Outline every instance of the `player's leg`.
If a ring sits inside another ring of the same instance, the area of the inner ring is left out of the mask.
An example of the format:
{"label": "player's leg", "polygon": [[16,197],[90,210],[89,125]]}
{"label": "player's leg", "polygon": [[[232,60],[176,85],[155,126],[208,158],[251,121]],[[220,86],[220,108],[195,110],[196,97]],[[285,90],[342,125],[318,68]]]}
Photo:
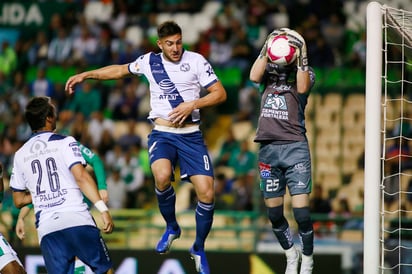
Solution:
{"label": "player's leg", "polygon": [[298,232],[301,239],[302,247],[302,260],[300,274],[311,274],[313,269],[313,257],[314,241],[314,237],[313,224],[310,216],[309,203],[309,194],[300,194],[292,196],[292,207],[295,219],[298,225]]}
{"label": "player's leg", "polygon": [[17,254],[5,238],[0,233],[0,273],[5,274],[21,274],[26,273],[21,262],[18,257]]}
{"label": "player's leg", "polygon": [[285,274],[296,274],[298,270],[299,258],[299,254],[294,245],[293,240],[288,222],[284,215],[284,196],[286,192],[286,183],[284,175],[282,158],[281,154],[284,149],[285,148],[279,145],[267,144],[261,146],[259,150],[259,162],[260,188],[262,192],[267,210],[267,215],[272,225],[272,230],[285,252],[287,263]]}
{"label": "player's leg", "polygon": [[312,187],[311,174],[311,164],[308,145],[307,142],[300,142],[289,145],[289,156],[288,160],[289,167],[285,175],[288,182],[289,191],[292,196],[292,207],[295,219],[298,225],[298,232],[301,239],[302,247],[302,261],[300,273],[303,274],[308,274],[312,273],[313,265],[314,234],[313,229],[313,224],[310,216],[309,203],[309,196]]}
{"label": "player's leg", "polygon": [[195,210],[196,230],[196,237],[193,245],[190,250],[191,256],[195,261],[195,265],[196,269],[199,273],[209,273],[210,271],[208,263],[205,252],[205,242],[210,231],[212,226],[214,213],[214,184],[213,177],[209,176],[201,175],[195,175],[190,178],[194,186],[195,191],[198,198],[198,202]]}
{"label": "player's leg", "polygon": [[182,179],[190,179],[190,181],[193,185],[198,201],[195,212],[196,228],[196,237],[193,245],[190,249],[191,257],[194,259],[197,272],[205,274],[210,273],[209,267],[205,252],[205,241],[212,227],[214,212],[214,179],[213,166],[209,157],[207,148],[204,143],[203,138],[200,132],[195,132],[185,136],[184,140],[180,140],[178,154],[182,177]]}
{"label": "player's leg", "polygon": [[65,274],[74,272],[74,261],[75,257],[70,250],[68,240],[65,235],[62,231],[57,231],[48,234],[42,237],[40,244],[40,248],[44,259],[46,268],[48,273]]}
{"label": "player's leg", "polygon": [[152,131],[148,140],[151,168],[155,183],[155,191],[158,203],[159,210],[166,223],[166,229],[155,249],[156,253],[163,254],[167,253],[170,249],[172,242],[180,237],[181,231],[177,221],[175,212],[176,194],[171,182],[173,174],[174,163],[176,156],[176,152],[171,134],[157,131]]}
{"label": "player's leg", "polygon": [[107,247],[104,241],[101,236],[100,231],[97,227],[86,225],[65,229],[66,237],[70,242],[70,246],[72,251],[77,257],[77,261],[79,260],[89,267],[95,273],[107,273],[113,270],[113,265],[109,255]]}
{"label": "player's leg", "polygon": [[0,273],[5,274],[26,274],[26,272],[21,264],[14,260],[5,265],[4,267],[0,269]]}

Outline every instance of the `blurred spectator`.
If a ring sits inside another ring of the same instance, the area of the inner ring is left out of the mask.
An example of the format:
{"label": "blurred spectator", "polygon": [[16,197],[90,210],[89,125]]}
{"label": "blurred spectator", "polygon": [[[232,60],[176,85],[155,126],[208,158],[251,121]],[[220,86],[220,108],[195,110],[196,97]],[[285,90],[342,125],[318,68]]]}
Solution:
{"label": "blurred spectator", "polygon": [[120,0],[118,1],[113,1],[113,9],[114,7],[113,13],[110,20],[109,19],[109,24],[112,31],[115,36],[119,35],[122,31],[123,33],[127,27],[127,24],[129,20],[128,11],[128,6],[125,0]]}
{"label": "blurred spectator", "polygon": [[112,133],[112,129],[104,129],[102,132],[101,138],[99,143],[97,147],[98,154],[103,158],[106,158],[106,156],[108,152],[113,150],[116,142],[114,138]]}
{"label": "blurred spectator", "polygon": [[259,93],[258,88],[252,81],[246,80],[244,86],[240,87],[238,98],[238,111],[235,118],[236,121],[250,121],[255,122],[257,119],[257,111],[259,104]]}
{"label": "blurred spectator", "polygon": [[252,63],[253,63],[252,59],[254,53],[254,49],[247,38],[247,35],[240,23],[232,26],[233,30],[232,47],[232,54],[230,64],[230,66],[240,68],[244,77],[248,76],[249,69]]}
{"label": "blurred spectator", "polygon": [[237,154],[240,150],[240,144],[238,140],[236,140],[233,130],[234,129],[229,129],[229,131],[228,131],[225,139],[220,147],[220,149],[215,161],[215,165],[218,167],[219,166],[229,166],[229,161],[231,157],[231,155],[233,155]]}
{"label": "blurred spectator", "polygon": [[15,49],[13,48],[7,40],[6,40],[2,42],[0,54],[0,72],[6,76],[9,76],[16,69],[18,61]]}
{"label": "blurred spectator", "polygon": [[89,81],[85,81],[80,85],[78,85],[77,89],[72,99],[69,103],[68,108],[71,112],[75,113],[79,112],[83,114],[86,120],[90,119],[92,113],[96,112],[101,110],[101,106],[102,96],[101,92],[95,89],[93,84]]}
{"label": "blurred spectator", "polygon": [[324,197],[323,188],[320,184],[316,184],[313,189],[313,196],[310,201],[310,208],[312,213],[328,214],[331,213],[332,209],[329,199],[328,199]]}
{"label": "blurred spectator", "polygon": [[72,41],[67,32],[67,30],[62,27],[57,30],[58,31],[56,37],[52,38],[49,46],[48,53],[48,58],[49,64],[56,65],[64,65],[62,66],[68,65],[68,61],[69,63],[72,52]]}
{"label": "blurred spectator", "polygon": [[89,134],[91,137],[91,147],[93,148],[97,148],[100,144],[102,137],[104,131],[106,131],[110,134],[113,134],[114,128],[115,125],[113,120],[105,117],[103,112],[99,110],[92,113],[88,122],[88,130]]}
{"label": "blurred spectator", "polygon": [[126,84],[124,88],[124,92],[123,93],[122,98],[115,107],[113,111],[113,119],[118,120],[123,120],[134,119],[137,117],[138,113],[138,107],[140,102],[138,96],[137,98],[135,86],[131,84]]}
{"label": "blurred spectator", "polygon": [[256,154],[249,149],[249,140],[243,140],[240,144],[240,150],[236,153],[232,153],[229,159],[229,167],[233,168],[234,171],[235,181],[233,188],[235,195],[235,204],[234,206],[236,210],[253,210],[252,199],[253,187],[256,180],[256,171],[257,161]]}
{"label": "blurred spectator", "polygon": [[130,150],[131,147],[135,145],[140,146],[141,146],[141,138],[138,134],[137,136],[135,129],[136,129],[136,121],[133,119],[129,119],[127,122],[127,132],[122,135],[117,139],[117,143],[121,146],[123,150]]}
{"label": "blurred spectator", "polygon": [[[321,33],[324,38],[326,43],[332,50],[334,54],[336,60],[341,60],[341,54],[344,47],[345,27],[339,16],[335,13],[331,13],[326,19],[321,22]],[[341,64],[338,61],[337,64]]]}
{"label": "blurred spectator", "polygon": [[70,135],[71,135],[78,141],[82,144],[88,147],[92,147],[90,145],[90,136],[88,133],[88,125],[84,115],[80,112],[78,112],[74,114],[74,118],[70,128],[71,132]]}
{"label": "blurred spectator", "polygon": [[138,161],[137,157],[134,157],[133,150],[129,148],[128,150],[124,150],[122,156],[118,160],[117,165],[120,169],[120,174],[122,178],[126,184],[126,208],[137,208],[141,206],[138,202],[138,198],[139,190],[143,187],[144,183],[144,173]]}
{"label": "blurred spectator", "polygon": [[36,77],[33,81],[30,86],[31,96],[43,96],[54,97],[54,86],[51,80],[46,77],[46,70],[48,70],[44,67],[38,67]]}
{"label": "blurred spectator", "polygon": [[[258,56],[260,52],[261,48],[261,47],[264,43],[269,32],[266,28],[260,21],[262,18],[253,14],[254,13],[248,13],[247,17],[246,18],[246,30],[247,38],[249,42],[252,46],[253,48],[253,52],[252,56]],[[257,12],[259,11],[254,11]]]}
{"label": "blurred spectator", "polygon": [[363,70],[366,66],[366,31],[362,31],[360,35],[360,36],[359,40],[354,43],[352,47],[352,51],[350,54],[350,64],[359,68]]}
{"label": "blurred spectator", "polygon": [[225,30],[220,30],[214,33],[214,39],[211,41],[210,46],[210,50],[209,59],[208,59],[212,66],[217,67],[226,67],[231,58],[233,49],[229,39],[229,33],[226,28]]}
{"label": "blurred spectator", "polygon": [[109,208],[114,209],[118,209],[125,208],[126,206],[126,184],[122,177],[121,176],[120,171],[121,171],[120,167],[116,166],[112,168],[110,173],[106,181],[107,185],[107,190],[110,196],[108,203]]}
{"label": "blurred spectator", "polygon": [[217,173],[215,181],[215,209],[225,210],[232,209],[235,202],[235,197],[232,192],[232,188],[233,180],[226,177],[225,172],[220,172],[222,173]]}
{"label": "blurred spectator", "polygon": [[85,66],[89,65],[94,64],[97,57],[98,41],[92,34],[87,26],[83,26],[81,29],[81,33],[79,37],[74,38],[73,43],[73,53],[72,57],[76,65],[81,65]]}
{"label": "blurred spectator", "polygon": [[48,54],[49,42],[47,35],[45,31],[40,31],[38,32],[37,32],[35,41],[30,47],[27,54],[28,54],[28,58],[29,62],[30,65],[45,68],[47,65]]}
{"label": "blurred spectator", "polygon": [[107,25],[101,29],[100,35],[98,37],[98,41],[95,56],[89,63],[91,65],[105,66],[111,64],[113,60],[112,59],[112,52],[111,48],[112,38],[112,34],[110,29]]}
{"label": "blurred spectator", "polygon": [[19,104],[21,109],[24,109],[27,103],[31,96],[30,94],[30,90],[29,86],[25,80],[24,75],[22,71],[16,71],[13,76],[13,82],[9,90],[10,95],[10,99],[13,101],[17,101]]}

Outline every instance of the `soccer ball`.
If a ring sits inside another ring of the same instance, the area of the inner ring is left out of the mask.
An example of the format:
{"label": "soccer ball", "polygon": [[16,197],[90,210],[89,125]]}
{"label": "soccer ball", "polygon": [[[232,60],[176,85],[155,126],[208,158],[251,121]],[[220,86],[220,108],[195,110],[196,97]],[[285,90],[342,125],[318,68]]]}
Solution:
{"label": "soccer ball", "polygon": [[296,49],[288,44],[288,37],[285,35],[278,35],[269,38],[267,48],[267,56],[269,60],[270,61],[276,64],[285,66],[290,64],[294,62],[296,59]]}

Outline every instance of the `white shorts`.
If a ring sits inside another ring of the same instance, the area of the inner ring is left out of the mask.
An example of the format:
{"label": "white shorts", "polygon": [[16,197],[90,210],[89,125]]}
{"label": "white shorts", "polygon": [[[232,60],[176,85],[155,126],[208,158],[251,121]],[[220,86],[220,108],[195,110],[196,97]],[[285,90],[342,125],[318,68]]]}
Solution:
{"label": "white shorts", "polygon": [[6,240],[3,235],[0,234],[0,270],[1,270],[9,263],[13,261],[17,261],[21,266],[22,264],[17,255],[17,254],[11,246]]}

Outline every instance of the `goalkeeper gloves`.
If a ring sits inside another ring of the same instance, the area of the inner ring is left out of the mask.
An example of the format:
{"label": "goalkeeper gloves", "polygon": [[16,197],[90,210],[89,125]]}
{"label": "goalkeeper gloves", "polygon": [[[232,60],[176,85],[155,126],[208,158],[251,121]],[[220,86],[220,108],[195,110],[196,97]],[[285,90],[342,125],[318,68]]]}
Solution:
{"label": "goalkeeper gloves", "polygon": [[304,71],[308,71],[308,62],[306,44],[304,39],[300,34],[293,30],[288,30],[286,34],[288,38],[289,42],[290,45],[296,48],[297,52],[297,65],[298,69]]}

